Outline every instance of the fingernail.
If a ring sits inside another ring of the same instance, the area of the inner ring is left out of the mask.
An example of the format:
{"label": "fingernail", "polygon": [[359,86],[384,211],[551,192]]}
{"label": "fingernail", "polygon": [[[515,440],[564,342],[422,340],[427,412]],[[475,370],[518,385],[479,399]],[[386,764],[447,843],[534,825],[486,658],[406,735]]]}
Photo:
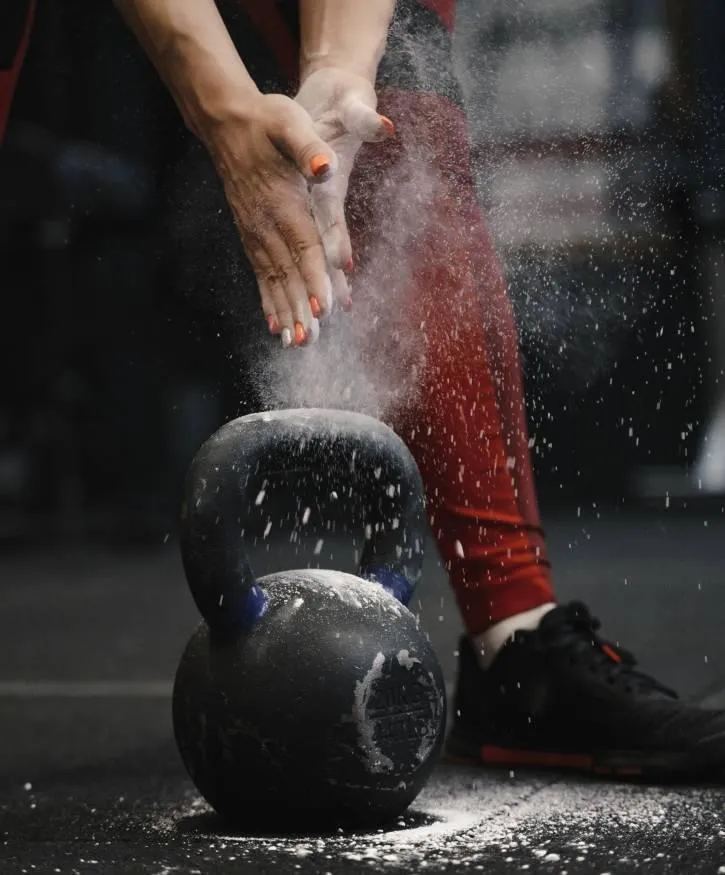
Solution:
{"label": "fingernail", "polygon": [[381,122],[389,136],[394,136],[396,131],[395,124],[387,117],[381,115],[380,118]]}
{"label": "fingernail", "polygon": [[321,307],[319,302],[316,296],[310,296],[309,299],[310,307],[312,314],[315,318],[318,318],[321,312]]}
{"label": "fingernail", "polygon": [[271,334],[275,335],[279,333],[279,327],[277,322],[274,316],[270,315],[267,318],[267,322],[269,330]]}
{"label": "fingernail", "polygon": [[327,173],[330,169],[330,163],[328,159],[325,155],[320,154],[313,156],[310,162],[310,168],[313,176],[318,177]]}
{"label": "fingernail", "polygon": [[349,297],[343,306],[343,309],[347,312],[349,312],[352,308],[352,306],[353,302],[351,297]]}
{"label": "fingernail", "polygon": [[281,336],[282,344],[283,348],[289,348],[292,344],[292,334],[290,328],[284,328]]}
{"label": "fingernail", "polygon": [[354,260],[351,256],[343,267],[343,270],[347,273],[349,273],[353,271],[354,267]]}
{"label": "fingernail", "polygon": [[307,333],[304,327],[300,322],[295,322],[295,341],[298,346],[304,344],[307,338]]}

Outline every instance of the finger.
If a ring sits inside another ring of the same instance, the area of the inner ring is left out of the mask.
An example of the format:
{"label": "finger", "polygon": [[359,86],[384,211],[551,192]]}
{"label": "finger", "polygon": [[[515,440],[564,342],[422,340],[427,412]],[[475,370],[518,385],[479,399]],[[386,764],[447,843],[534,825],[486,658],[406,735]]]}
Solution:
{"label": "finger", "polygon": [[393,122],[385,116],[378,114],[376,110],[355,95],[351,95],[344,103],[342,109],[342,122],[346,130],[355,135],[360,139],[366,142],[377,142],[387,139],[395,134],[395,127]]}
{"label": "finger", "polygon": [[345,275],[341,270],[330,270],[331,282],[335,304],[343,309],[348,310],[352,302],[349,284]]}
{"label": "finger", "polygon": [[344,195],[338,191],[337,178],[324,185],[315,187],[312,192],[313,215],[320,235],[326,259],[329,265],[335,269],[344,269],[349,272],[352,268],[352,247],[344,212]]}
{"label": "finger", "polygon": [[274,197],[268,202],[270,221],[264,223],[264,233],[258,239],[264,255],[257,257],[262,278],[273,300],[270,309],[274,309],[284,348],[305,344],[311,333],[313,320],[329,311],[330,295],[325,271],[324,254],[317,229],[310,212],[304,183],[300,180],[302,188],[299,198],[287,195],[281,200]]}
{"label": "finger", "polygon": [[[273,259],[262,242],[257,240],[253,242],[249,241],[244,245],[256,275],[262,301],[262,305],[271,333],[280,335],[283,347],[293,346],[295,334],[295,324],[294,314],[289,304],[284,283],[280,277],[279,272]],[[270,325],[269,319],[270,315],[274,320],[274,325]]]}
{"label": "finger", "polygon": [[259,240],[251,235],[240,233],[242,243],[254,272],[260,294],[262,310],[270,333],[276,335],[280,333],[279,317],[273,288],[267,277],[271,274],[271,265]]}
{"label": "finger", "polygon": [[258,279],[258,285],[261,297],[262,307],[269,332],[273,335],[280,335],[280,330],[279,319],[277,313],[275,298],[272,288],[266,278]]}
{"label": "finger", "polygon": [[288,348],[296,345],[296,329],[294,312],[290,306],[285,285],[283,281],[278,277],[274,275],[270,275],[269,282],[272,292],[274,300],[276,312],[278,316],[280,330],[279,332],[283,348]]}
{"label": "finger", "polygon": [[283,348],[289,348],[296,345],[296,322],[295,315],[288,298],[285,282],[277,274],[270,274],[266,280],[270,288],[279,324],[279,334]]}
{"label": "finger", "polygon": [[[311,309],[307,287],[286,243],[281,237],[275,236],[265,241],[267,254],[273,265],[272,283],[282,290],[285,300],[280,305],[283,309],[283,314],[280,320],[291,333],[291,343],[283,342],[285,346],[291,345],[300,346],[306,343],[312,331],[313,314]],[[290,339],[286,334],[283,341]]]}
{"label": "finger", "polygon": [[309,182],[314,182],[329,179],[338,167],[338,159],[334,152],[322,138],[316,133],[312,119],[303,107],[289,99],[280,97],[280,101],[273,121],[269,128],[270,137],[277,147],[289,157]]}
{"label": "finger", "polygon": [[328,273],[326,272],[324,280],[324,307],[327,312],[330,312],[334,306],[334,298],[332,282]]}
{"label": "finger", "polygon": [[311,325],[311,329],[310,334],[307,340],[307,345],[313,345],[317,343],[319,338],[320,332],[320,324],[317,319],[313,319]]}
{"label": "finger", "polygon": [[333,296],[330,280],[327,274],[324,253],[321,243],[317,242],[314,246],[299,249],[296,261],[298,272],[307,294],[308,308],[311,315],[318,319],[323,319],[330,314],[333,308]]}
{"label": "finger", "polygon": [[324,278],[322,293],[315,295],[313,294],[309,295],[310,308],[314,319],[323,319],[330,314],[334,306],[332,286],[329,276],[326,274]]}
{"label": "finger", "polygon": [[[331,291],[324,251],[317,226],[307,212],[306,222],[293,222],[293,217],[289,212],[279,212],[277,218],[277,225],[280,237],[285,241],[302,284],[302,292],[295,286],[295,301],[305,329],[309,329],[309,318],[322,318],[330,312],[332,301]],[[304,292],[306,307],[298,303]]]}

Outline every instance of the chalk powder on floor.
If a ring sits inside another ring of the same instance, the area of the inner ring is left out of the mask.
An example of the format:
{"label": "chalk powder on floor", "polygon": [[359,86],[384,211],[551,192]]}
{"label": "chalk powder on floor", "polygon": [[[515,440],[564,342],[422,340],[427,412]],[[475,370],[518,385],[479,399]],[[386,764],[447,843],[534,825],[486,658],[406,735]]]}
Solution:
{"label": "chalk powder on floor", "polygon": [[[414,806],[415,813],[436,819],[432,823],[364,836],[348,835],[296,838],[209,835],[209,840],[231,846],[238,855],[250,858],[269,852],[317,862],[323,872],[333,859],[393,869],[402,865],[431,868],[448,863],[483,870],[487,862],[508,863],[513,870],[558,872],[580,870],[584,865],[591,872],[627,871],[659,862],[663,871],[676,871],[675,858],[668,863],[667,843],[670,835],[691,837],[694,852],[705,843],[724,840],[725,832],[719,823],[694,823],[686,815],[692,804],[692,790],[680,792],[669,789],[581,782],[540,784],[530,782],[487,780],[485,774],[473,781],[467,769],[458,779],[449,773],[444,782],[436,779]],[[171,813],[153,825],[156,830],[173,831],[177,821],[204,809],[201,803],[195,802]],[[661,850],[652,855],[653,835],[661,837]]]}

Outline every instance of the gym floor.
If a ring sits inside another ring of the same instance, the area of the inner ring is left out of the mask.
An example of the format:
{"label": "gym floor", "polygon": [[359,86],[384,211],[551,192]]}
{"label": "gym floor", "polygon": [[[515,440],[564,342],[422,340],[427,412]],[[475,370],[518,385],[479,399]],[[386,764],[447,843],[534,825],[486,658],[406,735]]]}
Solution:
{"label": "gym floor", "polygon": [[[555,774],[491,771],[442,765],[409,814],[387,831],[364,835],[260,836],[225,833],[195,794],[178,759],[170,728],[170,692],[176,661],[198,619],[185,585],[172,535],[164,546],[141,552],[87,548],[20,553],[0,558],[0,873],[154,873],[363,873],[372,871],[600,873],[725,872],[725,787],[622,785]],[[604,622],[607,636],[638,653],[643,667],[688,695],[725,706],[725,578],[725,515],[722,508],[678,514],[666,509],[636,516],[590,508],[548,521],[560,597],[584,599]],[[427,575],[413,602],[440,655],[448,679],[452,683],[460,622],[442,571],[431,548]],[[305,564],[289,545],[267,544],[256,553],[259,572]],[[328,541],[322,563],[353,570],[343,544]]]}

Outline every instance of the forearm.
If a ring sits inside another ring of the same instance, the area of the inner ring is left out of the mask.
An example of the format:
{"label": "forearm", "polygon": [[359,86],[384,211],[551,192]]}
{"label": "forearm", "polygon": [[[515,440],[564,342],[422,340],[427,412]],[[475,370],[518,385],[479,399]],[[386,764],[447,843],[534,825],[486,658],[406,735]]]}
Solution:
{"label": "forearm", "polygon": [[327,67],[339,67],[368,78],[374,84],[378,66],[384,52],[388,32],[395,6],[395,0],[299,0],[301,25],[301,55],[300,62],[301,82],[316,70]]}
{"label": "forearm", "polygon": [[200,136],[231,115],[242,113],[259,93],[242,62],[213,0],[115,0],[116,5],[143,47],[172,94],[188,126]]}

